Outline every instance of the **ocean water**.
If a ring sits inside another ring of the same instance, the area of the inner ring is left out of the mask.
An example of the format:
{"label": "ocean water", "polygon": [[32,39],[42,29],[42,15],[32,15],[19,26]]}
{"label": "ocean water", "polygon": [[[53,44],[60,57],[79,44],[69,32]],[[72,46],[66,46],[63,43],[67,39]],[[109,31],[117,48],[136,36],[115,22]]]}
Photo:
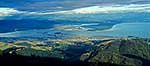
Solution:
{"label": "ocean water", "polygon": [[115,25],[110,29],[105,31],[103,31],[101,33],[101,35],[109,36],[120,37],[134,36],[135,37],[150,38],[150,23],[123,23]]}
{"label": "ocean water", "polygon": [[57,23],[53,21],[43,20],[0,20],[0,33],[4,33],[18,31],[32,30],[35,29],[33,30],[38,29],[45,29],[52,28],[54,24],[58,24]]}

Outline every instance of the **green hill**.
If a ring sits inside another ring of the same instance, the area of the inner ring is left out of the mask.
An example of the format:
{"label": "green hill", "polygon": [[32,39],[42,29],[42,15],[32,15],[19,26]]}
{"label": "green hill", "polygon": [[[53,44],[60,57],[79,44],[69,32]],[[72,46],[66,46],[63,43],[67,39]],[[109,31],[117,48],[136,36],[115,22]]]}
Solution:
{"label": "green hill", "polygon": [[92,63],[91,65],[93,66],[93,65],[97,66],[101,64],[102,63],[108,63],[120,65],[124,65],[139,66],[145,66],[149,64],[150,64],[150,45],[143,40],[141,39],[119,39],[111,41],[108,44],[107,42],[98,47],[99,48],[89,54],[89,56],[85,54],[84,53],[81,57],[81,60],[86,61]]}

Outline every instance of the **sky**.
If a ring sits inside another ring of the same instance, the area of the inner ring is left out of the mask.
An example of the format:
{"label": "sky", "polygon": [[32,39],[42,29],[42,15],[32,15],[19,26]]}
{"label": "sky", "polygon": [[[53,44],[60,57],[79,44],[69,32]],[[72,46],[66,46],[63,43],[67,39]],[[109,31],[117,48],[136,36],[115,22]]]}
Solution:
{"label": "sky", "polygon": [[120,5],[125,4],[149,4],[150,2],[150,0],[0,0],[0,7],[5,7],[14,8],[18,10],[31,11],[56,11],[67,10],[79,8],[84,7],[90,6],[103,5],[107,5],[122,4]]}
{"label": "sky", "polygon": [[[100,19],[103,21],[102,19],[116,19],[129,18],[125,16],[130,16],[134,17],[138,16],[142,16],[147,19],[148,18],[149,20],[150,6],[150,0],[0,0],[0,20],[7,19],[36,19],[61,20],[86,20],[91,21],[89,20],[99,21]],[[127,15],[128,12],[130,12],[131,13]],[[116,13],[120,13],[121,14],[118,14]],[[147,14],[148,12],[148,16]],[[123,13],[125,14],[122,14]]]}

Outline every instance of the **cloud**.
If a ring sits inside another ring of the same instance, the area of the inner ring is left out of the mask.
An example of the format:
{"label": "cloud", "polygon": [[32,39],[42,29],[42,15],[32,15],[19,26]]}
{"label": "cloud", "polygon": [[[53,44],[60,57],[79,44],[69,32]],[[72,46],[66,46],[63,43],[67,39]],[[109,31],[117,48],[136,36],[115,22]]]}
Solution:
{"label": "cloud", "polygon": [[[11,16],[13,17],[13,15],[19,14],[19,18],[23,19],[24,18],[29,18],[29,17],[33,18],[37,17],[39,18],[39,16],[43,16],[45,17],[40,17],[41,18],[45,18],[49,19],[49,18],[53,19],[57,18],[55,19],[60,19],[58,18],[63,16],[64,18],[68,16],[70,16],[68,17],[74,16],[80,18],[82,18],[83,15],[86,14],[89,16],[91,14],[111,13],[119,13],[134,12],[150,12],[150,4],[131,4],[129,5],[113,5],[97,6],[99,5],[95,6],[92,6],[80,8],[69,10],[60,11],[52,12],[36,12],[20,11],[13,8],[0,8],[0,19],[2,19],[2,17]],[[76,16],[75,15],[75,14],[79,14]],[[45,16],[43,15],[46,15],[46,18]],[[51,15],[54,14],[53,16]],[[17,18],[16,16],[15,18]]]}
{"label": "cloud", "polygon": [[[116,5],[102,6],[93,6],[80,8],[69,10],[63,11],[49,12],[31,12],[19,11],[12,8],[0,8],[0,15],[7,15],[21,13],[36,14],[79,14],[77,13],[82,14],[97,13],[105,13],[120,12],[150,12],[150,4],[132,4],[128,5]],[[56,7],[59,8],[63,8],[61,7]]]}
{"label": "cloud", "polygon": [[71,10],[63,11],[54,12],[44,13],[42,14],[88,14],[103,13],[110,13],[125,12],[150,12],[150,4],[133,4],[129,5],[120,5],[106,6],[93,6],[81,8]]}
{"label": "cloud", "polygon": [[16,10],[12,8],[0,8],[0,16],[10,16],[14,14],[21,13],[23,12]]}

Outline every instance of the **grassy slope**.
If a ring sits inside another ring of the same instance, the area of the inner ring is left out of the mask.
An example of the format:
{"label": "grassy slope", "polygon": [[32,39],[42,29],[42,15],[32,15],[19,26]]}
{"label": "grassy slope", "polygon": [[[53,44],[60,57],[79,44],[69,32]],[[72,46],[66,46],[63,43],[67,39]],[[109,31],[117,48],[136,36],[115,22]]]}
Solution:
{"label": "grassy slope", "polygon": [[137,66],[142,65],[146,65],[150,63],[150,45],[141,39],[126,39],[121,40],[115,40],[107,44],[106,44],[99,46],[99,50],[98,48],[97,50],[90,54],[90,56],[87,56],[87,59],[86,56],[82,55],[84,56],[81,56],[81,59],[85,61],[86,59],[86,61],[94,63],[93,65],[97,66],[98,65],[102,62],[102,63],[106,63],[106,62],[115,64],[124,65],[130,65],[134,66],[139,65]]}

